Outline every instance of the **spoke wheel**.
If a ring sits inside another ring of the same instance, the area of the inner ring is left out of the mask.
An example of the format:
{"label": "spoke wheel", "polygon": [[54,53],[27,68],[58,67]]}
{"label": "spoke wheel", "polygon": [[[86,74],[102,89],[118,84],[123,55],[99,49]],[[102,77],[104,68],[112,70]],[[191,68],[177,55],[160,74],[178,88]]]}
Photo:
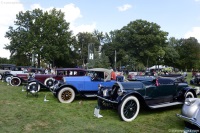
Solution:
{"label": "spoke wheel", "polygon": [[55,84],[53,84],[55,80],[56,79],[51,78],[47,78],[44,83],[46,86],[51,87]]}
{"label": "spoke wheel", "polygon": [[21,80],[17,77],[13,77],[10,81],[10,84],[13,86],[19,86],[21,84]]}
{"label": "spoke wheel", "polygon": [[35,83],[37,82],[32,82],[30,83],[29,83],[27,88],[28,92],[30,90],[37,90],[39,93],[40,89],[40,84]]}
{"label": "spoke wheel", "polygon": [[130,96],[125,99],[123,101],[119,106],[118,108],[118,112],[120,116],[120,118],[124,121],[129,122],[134,120],[137,116],[139,112],[140,106],[138,99],[134,96]]}
{"label": "spoke wheel", "polygon": [[62,88],[58,93],[58,100],[62,103],[71,103],[75,98],[75,93],[73,89],[69,87],[64,87],[66,88]]}

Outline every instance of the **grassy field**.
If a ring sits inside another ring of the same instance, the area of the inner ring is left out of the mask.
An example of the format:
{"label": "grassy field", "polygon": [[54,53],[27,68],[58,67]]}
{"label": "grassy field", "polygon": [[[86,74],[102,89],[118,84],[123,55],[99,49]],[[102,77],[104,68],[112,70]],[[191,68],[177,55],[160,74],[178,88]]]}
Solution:
{"label": "grassy field", "polygon": [[[77,97],[75,101],[69,104],[65,104],[59,103],[57,99],[53,96],[51,92],[46,91],[40,92],[38,98],[32,96],[26,97],[26,92],[22,92],[22,87],[17,87],[9,86],[5,83],[0,82],[0,133],[62,133],[116,133],[139,133],[137,132],[148,133],[153,132],[157,133],[178,132],[182,132],[184,128],[184,122],[177,117],[176,118],[176,114],[181,112],[182,106],[177,106],[166,108],[151,110],[141,109],[138,116],[134,121],[130,122],[125,122],[121,121],[116,110],[101,110],[100,113],[103,117],[101,118],[97,118],[93,115],[95,106],[97,105],[97,101],[95,98],[91,99]],[[191,78],[191,73],[188,77],[188,82]],[[46,99],[50,101],[45,102],[44,100],[46,94]]]}

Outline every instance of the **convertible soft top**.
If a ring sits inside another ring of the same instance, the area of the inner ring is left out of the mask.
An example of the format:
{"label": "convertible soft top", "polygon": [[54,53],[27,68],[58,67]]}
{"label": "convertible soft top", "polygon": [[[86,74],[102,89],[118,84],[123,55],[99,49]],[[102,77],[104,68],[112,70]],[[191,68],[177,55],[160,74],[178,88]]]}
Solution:
{"label": "convertible soft top", "polygon": [[104,68],[91,68],[93,69],[88,69],[88,71],[94,71],[103,72],[108,74],[105,80],[103,81],[111,80],[111,74],[112,70]]}

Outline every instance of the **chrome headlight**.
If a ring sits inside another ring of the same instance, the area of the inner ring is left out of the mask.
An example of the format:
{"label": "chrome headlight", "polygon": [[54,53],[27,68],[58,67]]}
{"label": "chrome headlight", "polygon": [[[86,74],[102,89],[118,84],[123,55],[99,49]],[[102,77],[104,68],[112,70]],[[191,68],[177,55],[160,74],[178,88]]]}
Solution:
{"label": "chrome headlight", "polygon": [[104,89],[103,92],[103,96],[105,97],[109,96],[109,92],[108,89]]}
{"label": "chrome headlight", "polygon": [[185,105],[189,106],[193,104],[196,100],[193,98],[187,98],[184,103]]}
{"label": "chrome headlight", "polygon": [[117,91],[117,93],[120,97],[121,96],[123,95],[123,91],[120,87]]}
{"label": "chrome headlight", "polygon": [[100,83],[98,86],[99,91],[102,87],[102,85]]}

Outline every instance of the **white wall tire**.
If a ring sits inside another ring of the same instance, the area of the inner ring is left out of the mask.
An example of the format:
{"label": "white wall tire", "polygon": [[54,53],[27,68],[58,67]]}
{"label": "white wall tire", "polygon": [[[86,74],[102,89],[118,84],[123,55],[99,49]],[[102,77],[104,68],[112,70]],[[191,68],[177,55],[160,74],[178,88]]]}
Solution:
{"label": "white wall tire", "polygon": [[140,108],[140,105],[138,99],[134,96],[130,96],[126,98],[125,98],[119,106],[118,108],[118,112],[120,117],[123,121],[130,122],[134,120],[137,116],[139,112]]}
{"label": "white wall tire", "polygon": [[62,103],[69,103],[73,102],[73,101],[75,98],[75,93],[73,89],[69,87],[64,87],[66,88],[62,88],[58,93],[58,100]]}
{"label": "white wall tire", "polygon": [[21,83],[21,79],[18,77],[12,77],[10,81],[10,84],[13,86],[19,86]]}
{"label": "white wall tire", "polygon": [[9,83],[10,83],[11,77],[12,76],[6,76],[5,79],[6,82]]}
{"label": "white wall tire", "polygon": [[40,84],[39,83],[37,84],[36,82],[32,82],[28,84],[27,90],[30,90],[32,88],[30,87],[35,87],[38,91],[39,93],[40,89]]}
{"label": "white wall tire", "polygon": [[4,75],[0,74],[0,80],[2,80],[3,76]]}
{"label": "white wall tire", "polygon": [[44,84],[49,87],[52,87],[54,84],[55,79],[50,77],[50,78],[45,79]]}
{"label": "white wall tire", "polygon": [[185,99],[188,98],[194,98],[194,94],[193,93],[189,91],[189,93],[188,91],[185,95]]}

